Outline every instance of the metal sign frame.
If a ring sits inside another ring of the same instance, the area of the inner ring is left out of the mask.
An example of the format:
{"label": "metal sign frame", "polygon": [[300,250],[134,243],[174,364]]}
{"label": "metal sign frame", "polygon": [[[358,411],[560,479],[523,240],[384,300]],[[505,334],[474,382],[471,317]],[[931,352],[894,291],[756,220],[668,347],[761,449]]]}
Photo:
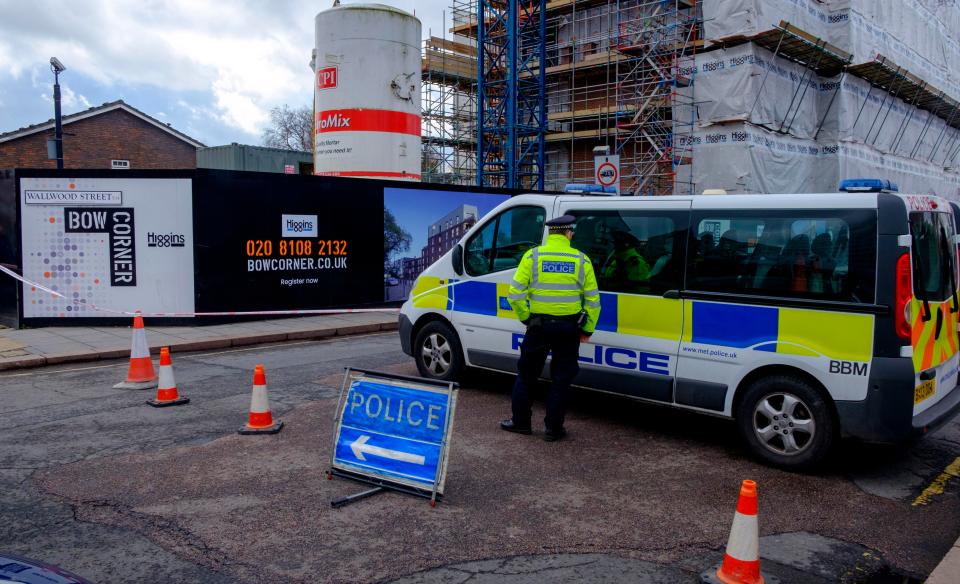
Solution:
{"label": "metal sign frame", "polygon": [[[449,457],[450,434],[456,409],[458,384],[454,382],[447,382],[349,367],[346,366],[335,411],[329,465],[328,478],[339,476],[370,484],[383,489],[388,489],[430,499],[431,505],[435,505],[443,494]],[[360,469],[337,464],[337,445],[340,439],[344,414],[346,414],[348,390],[355,382],[366,379],[407,389],[413,384],[413,389],[447,394],[447,403],[442,436],[439,446],[439,456],[432,488],[424,488],[418,483],[384,475],[375,471],[366,472]],[[380,491],[372,490],[360,495],[372,494]],[[337,501],[333,506],[339,506]]]}

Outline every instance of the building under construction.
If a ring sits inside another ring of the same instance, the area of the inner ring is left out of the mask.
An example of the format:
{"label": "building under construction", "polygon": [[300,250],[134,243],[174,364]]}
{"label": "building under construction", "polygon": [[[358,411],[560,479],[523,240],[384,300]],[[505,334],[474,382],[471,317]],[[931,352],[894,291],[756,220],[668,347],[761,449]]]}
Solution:
{"label": "building under construction", "polygon": [[699,193],[710,187],[733,192],[832,192],[840,179],[865,175],[897,181],[904,190],[960,197],[960,174],[954,169],[960,152],[960,10],[952,0],[454,0],[446,32],[426,39],[423,54],[423,174],[426,181],[556,190],[571,182],[593,182],[595,149],[619,155],[622,193],[647,195]]}

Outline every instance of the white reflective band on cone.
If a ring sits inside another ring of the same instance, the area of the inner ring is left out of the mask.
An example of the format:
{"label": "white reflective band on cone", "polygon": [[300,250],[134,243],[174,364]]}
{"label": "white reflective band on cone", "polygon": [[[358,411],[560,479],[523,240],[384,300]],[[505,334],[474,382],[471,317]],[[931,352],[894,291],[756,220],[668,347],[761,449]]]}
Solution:
{"label": "white reflective band on cone", "polygon": [[159,378],[158,389],[171,389],[176,387],[176,384],[172,366],[166,365],[161,365],[159,368]]}
{"label": "white reflective band on cone", "polygon": [[132,337],[131,354],[131,358],[149,358],[150,354],[145,332],[145,329],[134,329]]}
{"label": "white reflective band on cone", "polygon": [[735,559],[742,561],[759,561],[758,521],[756,515],[746,515],[739,513],[735,514],[725,553]]}
{"label": "white reflective band on cone", "polygon": [[270,409],[266,386],[260,385],[254,385],[252,391],[250,412],[257,413],[265,413],[270,411]]}

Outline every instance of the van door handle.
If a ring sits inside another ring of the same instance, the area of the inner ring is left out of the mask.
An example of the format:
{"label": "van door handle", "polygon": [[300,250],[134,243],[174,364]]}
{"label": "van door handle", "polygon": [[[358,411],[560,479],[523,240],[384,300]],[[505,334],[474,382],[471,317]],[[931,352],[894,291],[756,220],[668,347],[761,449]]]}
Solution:
{"label": "van door handle", "polygon": [[936,371],[935,367],[927,370],[920,373],[918,378],[922,381],[926,381],[929,380],[934,379]]}
{"label": "van door handle", "polygon": [[663,293],[662,297],[669,299],[680,299],[680,294],[679,290],[668,290]]}

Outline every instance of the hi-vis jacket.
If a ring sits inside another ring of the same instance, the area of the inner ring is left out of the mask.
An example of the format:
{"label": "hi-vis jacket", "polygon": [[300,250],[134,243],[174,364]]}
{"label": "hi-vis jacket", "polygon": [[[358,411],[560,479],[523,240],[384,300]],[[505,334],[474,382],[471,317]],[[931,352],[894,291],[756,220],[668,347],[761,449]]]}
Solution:
{"label": "hi-vis jacket", "polygon": [[508,300],[518,318],[522,321],[534,314],[561,316],[577,314],[583,310],[587,312],[587,321],[582,328],[584,332],[593,333],[600,314],[600,296],[592,264],[588,257],[571,246],[569,240],[562,234],[551,234],[544,245],[528,250],[522,258],[510,287]]}

